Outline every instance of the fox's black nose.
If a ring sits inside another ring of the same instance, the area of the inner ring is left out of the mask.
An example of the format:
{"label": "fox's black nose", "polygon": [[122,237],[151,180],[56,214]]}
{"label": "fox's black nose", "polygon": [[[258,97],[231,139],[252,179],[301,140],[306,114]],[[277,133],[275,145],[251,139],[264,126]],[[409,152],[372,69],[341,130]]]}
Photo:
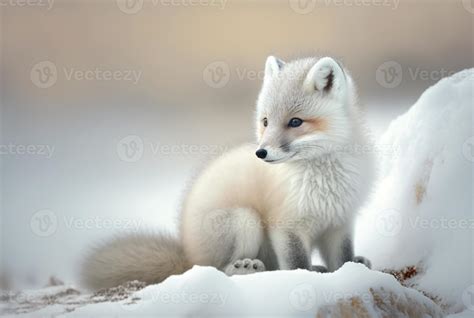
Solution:
{"label": "fox's black nose", "polygon": [[261,159],[264,159],[267,155],[267,151],[264,149],[258,149],[256,152],[256,156]]}

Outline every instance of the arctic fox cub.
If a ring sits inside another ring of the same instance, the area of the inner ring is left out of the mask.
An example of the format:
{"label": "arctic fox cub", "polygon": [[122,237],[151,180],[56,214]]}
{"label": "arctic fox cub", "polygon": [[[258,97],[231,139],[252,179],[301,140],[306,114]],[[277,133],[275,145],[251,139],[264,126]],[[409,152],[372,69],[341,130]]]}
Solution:
{"label": "arctic fox cub", "polygon": [[136,234],[113,239],[92,250],[82,266],[84,282],[91,288],[111,287],[131,280],[140,280],[149,283],[161,282],[170,275],[182,273],[195,264],[213,266],[229,275],[245,274],[267,270],[316,269],[311,263],[311,254],[317,247],[326,265],[317,269],[334,271],[348,261],[362,262],[370,267],[370,262],[362,257],[353,257],[353,226],[356,213],[369,191],[373,172],[371,156],[367,148],[366,133],[358,106],[355,86],[349,74],[340,64],[330,57],[301,59],[286,63],[270,55],[266,61],[263,85],[257,102],[256,123],[258,145],[245,145],[221,156],[206,168],[196,180],[185,200],[181,216],[179,238],[162,234]]}

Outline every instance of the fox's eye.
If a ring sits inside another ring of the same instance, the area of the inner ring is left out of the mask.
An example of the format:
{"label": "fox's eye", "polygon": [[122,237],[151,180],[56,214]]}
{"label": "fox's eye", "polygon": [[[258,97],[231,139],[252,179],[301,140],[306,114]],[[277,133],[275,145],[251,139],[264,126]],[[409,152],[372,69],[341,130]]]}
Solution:
{"label": "fox's eye", "polygon": [[263,120],[263,126],[266,127],[268,126],[268,120],[269,119],[265,118]]}
{"label": "fox's eye", "polygon": [[301,126],[301,125],[303,122],[303,120],[299,118],[293,118],[289,121],[288,126],[293,128]]}

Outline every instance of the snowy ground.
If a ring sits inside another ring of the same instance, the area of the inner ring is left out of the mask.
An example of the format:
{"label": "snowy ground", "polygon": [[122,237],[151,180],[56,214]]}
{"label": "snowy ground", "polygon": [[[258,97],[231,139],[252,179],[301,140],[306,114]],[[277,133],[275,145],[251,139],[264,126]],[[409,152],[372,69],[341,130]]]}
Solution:
{"label": "snowy ground", "polygon": [[363,210],[357,227],[356,248],[358,253],[367,256],[372,260],[375,270],[369,270],[358,264],[348,263],[335,273],[321,274],[301,270],[269,272],[243,276],[228,277],[213,268],[196,267],[182,275],[171,277],[161,284],[145,287],[137,281],[121,287],[92,294],[79,290],[72,286],[54,286],[39,290],[2,294],[0,309],[7,315],[21,314],[35,316],[122,316],[254,316],[363,317],[439,317],[451,314],[455,317],[470,317],[474,315],[473,250],[474,219],[472,205],[472,184],[474,156],[474,143],[472,117],[474,82],[474,70],[470,69],[445,79],[426,91],[407,113],[394,120],[377,145],[376,150],[381,162],[380,178],[372,198]]}
{"label": "snowy ground", "polygon": [[[420,317],[424,315],[431,317],[442,317],[441,309],[432,301],[415,290],[403,287],[398,283],[393,276],[370,270],[359,264],[348,263],[334,274],[321,274],[300,270],[294,271],[268,272],[255,275],[237,276],[229,277],[213,268],[205,267],[196,267],[182,275],[171,277],[161,284],[147,287],[125,299],[120,299],[117,294],[105,292],[100,295],[84,296],[71,288],[52,287],[43,291],[45,295],[41,296],[32,292],[25,293],[25,297],[30,299],[31,303],[38,303],[36,308],[40,308],[45,299],[61,304],[45,306],[33,315],[49,315],[71,311],[68,316],[86,317],[102,314],[114,316],[128,315],[135,316],[151,315],[156,316],[190,316],[195,315],[204,317],[233,315],[238,317],[247,316],[284,316],[331,317],[344,316],[344,313],[357,312],[362,318],[366,315],[372,317],[387,316],[394,317],[396,313],[402,313],[407,317]],[[116,298],[113,303],[111,294]],[[24,306],[24,311],[31,309]],[[62,293],[59,297],[53,296]]]}

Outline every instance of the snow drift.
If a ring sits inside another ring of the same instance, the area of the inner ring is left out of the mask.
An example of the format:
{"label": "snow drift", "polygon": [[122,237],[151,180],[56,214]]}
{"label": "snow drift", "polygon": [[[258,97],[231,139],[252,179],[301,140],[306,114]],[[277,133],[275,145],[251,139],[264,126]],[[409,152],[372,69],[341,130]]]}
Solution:
{"label": "snow drift", "polygon": [[452,311],[458,311],[467,306],[474,308],[474,301],[467,301],[466,295],[473,286],[473,258],[474,219],[472,203],[473,186],[474,138],[472,114],[474,85],[474,69],[469,69],[444,79],[426,91],[407,113],[394,120],[386,132],[378,142],[380,147],[391,146],[393,155],[380,158],[380,179],[370,204],[362,212],[356,232],[360,235],[357,240],[358,253],[369,257],[377,269],[401,269],[407,266],[416,266],[419,273],[406,283],[439,300],[440,305]]}
{"label": "snow drift", "polygon": [[[223,273],[213,268],[196,266],[182,275],[172,276],[160,284],[149,286],[130,295],[124,287],[105,290],[93,295],[80,295],[75,289],[55,287],[44,290],[43,294],[36,292],[23,292],[23,299],[28,299],[29,304],[18,306],[8,313],[20,313],[31,308],[31,304],[36,304],[36,312],[31,313],[32,316],[58,316],[65,315],[69,317],[123,316],[183,317],[196,316],[202,317],[225,316],[247,317],[251,316],[316,317],[357,317],[442,317],[442,311],[435,303],[415,290],[401,286],[393,276],[367,269],[363,264],[347,263],[333,274],[321,274],[304,270],[268,272],[258,274],[228,277]],[[49,306],[46,300],[55,300]],[[140,283],[131,283],[132,288]]]}

